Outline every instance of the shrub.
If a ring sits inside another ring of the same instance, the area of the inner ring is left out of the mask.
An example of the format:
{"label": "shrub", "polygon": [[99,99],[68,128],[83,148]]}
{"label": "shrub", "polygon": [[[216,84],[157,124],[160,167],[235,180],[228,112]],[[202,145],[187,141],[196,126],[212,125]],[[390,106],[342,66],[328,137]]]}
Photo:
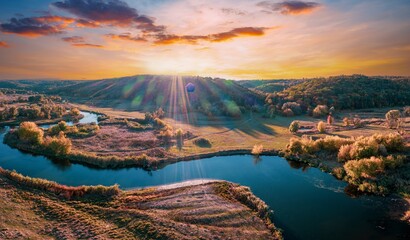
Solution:
{"label": "shrub", "polygon": [[183,140],[184,134],[183,130],[180,128],[176,130],[175,135],[176,138],[181,141]]}
{"label": "shrub", "polygon": [[284,110],[283,109],[283,113],[282,111],[283,116],[290,117],[294,116],[294,114],[292,110],[288,108]]}
{"label": "shrub", "polygon": [[338,151],[341,146],[350,144],[354,142],[354,140],[350,138],[342,138],[335,136],[326,136],[325,138],[321,138],[317,140],[314,140],[310,137],[303,136],[301,139],[296,138],[292,138],[287,148],[291,153],[301,153],[314,154],[320,151],[326,151],[332,153]]}
{"label": "shrub", "polygon": [[255,144],[251,152],[253,155],[260,155],[263,151],[263,145],[259,144],[256,145]]}
{"label": "shrub", "polygon": [[387,192],[387,190],[386,188],[382,186],[378,186],[376,182],[364,181],[358,185],[358,190],[364,192],[376,193],[380,193],[382,194],[386,192]]}
{"label": "shrub", "polygon": [[153,122],[154,126],[154,127],[158,128],[162,128],[166,126],[167,124],[162,120],[158,118],[154,118]]}
{"label": "shrub", "polygon": [[73,116],[79,116],[80,114],[80,112],[78,108],[72,108],[70,111],[70,115]]}
{"label": "shrub", "polygon": [[341,147],[342,146],[348,144],[352,144],[354,141],[354,139],[350,138],[343,138],[336,136],[326,136],[325,138],[319,139],[315,141],[319,148],[330,152],[337,152]]}
{"label": "shrub", "polygon": [[394,156],[390,155],[384,158],[383,157],[383,161],[385,168],[390,169],[394,169],[403,165],[405,157],[400,155],[398,156]]}
{"label": "shrub", "polygon": [[367,158],[373,156],[377,156],[378,154],[378,145],[376,142],[372,141],[361,141],[359,140],[357,141],[351,145],[349,155],[350,155],[350,159],[358,159]]}
{"label": "shrub", "polygon": [[332,170],[334,176],[339,179],[343,179],[346,174],[345,170],[343,169],[345,168],[339,167],[335,168],[334,167],[333,172]]}
{"label": "shrub", "polygon": [[287,102],[282,105],[282,111],[286,111],[284,110],[289,109],[293,112],[294,115],[298,115],[302,114],[302,110],[300,104],[299,104],[295,102]]}
{"label": "shrub", "polygon": [[401,135],[397,134],[381,135],[383,134],[375,134],[369,137],[360,137],[354,140],[354,143],[344,145],[340,147],[338,154],[338,159],[343,162],[348,160],[355,159],[367,158],[372,156],[376,156],[380,155],[385,156],[390,152],[398,152],[403,150],[404,146],[404,139]]}
{"label": "shrub", "polygon": [[73,131],[75,132],[78,131],[80,133],[94,133],[100,130],[100,128],[98,124],[94,123],[91,123],[87,124],[79,124],[75,126],[74,126],[70,128],[74,128],[78,129]]}
{"label": "shrub", "polygon": [[210,141],[211,140],[209,140],[205,138],[196,138],[198,139],[194,139],[193,142],[196,145],[200,147],[211,147],[212,145]]}
{"label": "shrub", "polygon": [[292,122],[289,127],[289,131],[292,133],[296,133],[299,129],[299,121],[292,121]]}
{"label": "shrub", "polygon": [[351,160],[344,164],[344,168],[346,172],[347,177],[351,180],[355,182],[356,181],[363,178],[365,179],[369,179],[373,178],[378,174],[383,172],[384,170],[384,165],[382,159],[374,157],[358,160]]}
{"label": "shrub", "polygon": [[159,137],[163,139],[167,142],[170,141],[173,136],[173,133],[172,128],[166,128],[162,130],[161,130],[159,134]]}
{"label": "shrub", "polygon": [[52,154],[56,156],[63,156],[69,154],[71,151],[72,144],[70,139],[66,138],[63,132],[61,131],[57,137],[46,137],[45,141],[44,142],[44,147]]}
{"label": "shrub", "polygon": [[386,119],[386,123],[389,128],[397,128],[399,124],[399,119],[401,116],[400,111],[398,110],[390,110],[390,111],[386,113],[385,117]]}
{"label": "shrub", "polygon": [[325,105],[318,105],[314,108],[313,113],[313,117],[319,117],[326,116],[329,112],[328,107]]}
{"label": "shrub", "polygon": [[357,117],[354,117],[352,122],[354,127],[357,128],[362,127],[363,125],[363,123],[360,117],[356,116]]}
{"label": "shrub", "polygon": [[[349,182],[356,184],[364,184],[366,179],[375,179],[376,175],[383,173],[387,169],[394,169],[403,165],[405,157],[400,155],[396,156],[389,155],[389,156],[381,158],[376,157],[366,158],[365,159],[348,161],[348,162],[344,164],[344,168],[346,172]],[[365,188],[367,184],[362,185],[363,191],[370,191]],[[373,193],[377,191],[372,190]]]}
{"label": "shrub", "polygon": [[350,152],[351,150],[352,145],[344,145],[340,147],[337,157],[339,161],[339,162],[343,162],[346,161],[351,160]]}
{"label": "shrub", "polygon": [[179,137],[183,137],[184,134],[182,129],[180,128],[176,130],[175,135],[175,136],[179,138]]}
{"label": "shrub", "polygon": [[18,136],[20,140],[26,143],[34,144],[38,144],[39,145],[42,143],[44,134],[43,130],[38,127],[35,123],[31,122],[22,122],[19,127],[17,131]]}
{"label": "shrub", "polygon": [[319,151],[320,149],[320,145],[318,144],[319,142],[313,140],[311,137],[303,136],[301,140],[302,146],[302,150],[304,153],[313,154]]}
{"label": "shrub", "polygon": [[302,153],[302,149],[303,145],[300,139],[296,138],[292,138],[291,137],[290,142],[287,147],[288,150],[293,154],[298,154]]}
{"label": "shrub", "polygon": [[343,126],[349,126],[350,125],[350,121],[349,118],[345,117],[343,119]]}
{"label": "shrub", "polygon": [[403,137],[399,134],[395,133],[391,133],[387,135],[377,134],[375,134],[370,137],[371,138],[376,142],[379,144],[385,145],[384,146],[388,152],[398,152],[403,150],[405,145],[405,141]]}
{"label": "shrub", "polygon": [[60,131],[65,131],[66,130],[68,125],[67,124],[65,121],[61,121],[56,125],[62,130]]}
{"label": "shrub", "polygon": [[325,133],[326,131],[326,123],[322,121],[320,121],[317,126],[318,131],[321,133]]}
{"label": "shrub", "polygon": [[68,126],[67,125],[65,121],[60,121],[59,123],[53,126],[48,129],[48,134],[52,135],[53,136],[58,135],[61,131],[65,132],[66,131]]}

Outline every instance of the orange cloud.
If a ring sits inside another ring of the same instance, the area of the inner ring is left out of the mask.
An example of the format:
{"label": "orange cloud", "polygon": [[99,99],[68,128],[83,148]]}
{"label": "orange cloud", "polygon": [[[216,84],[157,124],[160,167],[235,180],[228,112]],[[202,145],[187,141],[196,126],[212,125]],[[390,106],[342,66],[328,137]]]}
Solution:
{"label": "orange cloud", "polygon": [[80,36],[74,36],[70,37],[66,37],[62,38],[63,41],[71,43],[72,46],[77,47],[89,47],[100,48],[104,47],[102,45],[86,43],[84,38]]}
{"label": "orange cloud", "polygon": [[86,47],[97,48],[101,48],[104,46],[96,44],[84,43],[73,43],[72,46],[77,47]]}
{"label": "orange cloud", "polygon": [[76,26],[79,27],[95,28],[100,27],[100,24],[96,22],[90,21],[83,19],[77,19],[76,22]]}
{"label": "orange cloud", "polygon": [[6,42],[2,41],[0,41],[0,48],[8,48],[9,46]]}
{"label": "orange cloud", "polygon": [[236,38],[240,37],[253,36],[261,36],[265,34],[266,30],[275,28],[277,27],[272,28],[256,27],[244,27],[240,28],[235,28],[229,31],[214,34],[206,35],[184,35],[180,36],[176,35],[160,35],[162,34],[155,35],[156,41],[153,43],[163,45],[180,43],[193,44],[197,44],[198,41],[219,42],[227,41]]}
{"label": "orange cloud", "polygon": [[131,36],[131,34],[129,33],[125,33],[121,34],[106,34],[105,36],[109,38],[116,39],[124,40],[128,41],[141,42],[145,42],[148,40],[146,39],[138,36],[136,37]]}
{"label": "orange cloud", "polygon": [[84,38],[80,36],[73,36],[71,37],[66,37],[62,38],[63,41],[73,43],[80,43],[84,42]]}
{"label": "orange cloud", "polygon": [[75,22],[75,19],[66,17],[56,16],[42,16],[40,17],[14,18],[11,18],[9,22],[0,24],[0,31],[7,33],[17,34],[23,36],[34,37],[46,35],[60,34],[64,32],[63,30],[71,23]]}
{"label": "orange cloud", "polygon": [[225,41],[238,37],[245,36],[261,36],[265,34],[265,31],[269,28],[257,27],[244,27],[240,28],[236,28],[230,31],[216,34],[210,35],[210,41],[214,42],[218,42]]}
{"label": "orange cloud", "polygon": [[62,26],[67,26],[72,23],[76,21],[74,18],[64,17],[60,16],[56,16],[50,15],[51,16],[46,16],[36,17],[35,19],[41,23],[58,23]]}
{"label": "orange cloud", "polygon": [[59,34],[64,33],[64,30],[72,24],[78,27],[82,27],[95,28],[100,26],[97,22],[89,21],[84,19],[80,19],[51,15],[46,16],[35,17],[19,18],[14,18],[10,19],[8,23],[0,24],[0,32],[16,34],[24,36],[33,37],[48,35]]}

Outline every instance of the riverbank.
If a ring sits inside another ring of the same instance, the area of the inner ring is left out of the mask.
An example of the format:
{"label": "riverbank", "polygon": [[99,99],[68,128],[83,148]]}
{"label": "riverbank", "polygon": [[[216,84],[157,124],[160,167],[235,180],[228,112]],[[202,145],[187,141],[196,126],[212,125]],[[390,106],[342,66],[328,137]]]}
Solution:
{"label": "riverbank", "polygon": [[[109,198],[78,196],[74,196],[70,199],[51,191],[34,186],[28,182],[40,182],[51,185],[56,183],[35,179],[21,181],[16,178],[10,178],[10,171],[0,170],[0,202],[1,206],[0,238],[5,239],[28,238],[48,239],[57,238],[125,239],[216,239],[281,239],[281,234],[270,221],[268,208],[266,204],[252,194],[248,188],[224,181],[200,181],[186,182],[178,186],[167,186],[121,191]],[[60,188],[68,188],[64,186],[56,186]]]}
{"label": "riverbank", "polygon": [[[76,163],[96,168],[105,169],[114,169],[138,167],[147,170],[156,170],[167,166],[167,165],[182,161],[190,161],[219,156],[250,155],[253,149],[240,149],[224,150],[215,152],[203,153],[179,157],[178,156],[159,159],[153,159],[144,154],[137,156],[131,156],[121,157],[113,155],[111,156],[98,156],[94,154],[78,151],[73,151],[65,155],[60,156],[56,156],[47,152],[40,146],[25,144],[18,141],[12,133],[7,133],[3,142],[13,148],[26,152],[34,154],[46,156],[56,161]],[[283,156],[282,151],[272,150],[265,150],[259,156]]]}

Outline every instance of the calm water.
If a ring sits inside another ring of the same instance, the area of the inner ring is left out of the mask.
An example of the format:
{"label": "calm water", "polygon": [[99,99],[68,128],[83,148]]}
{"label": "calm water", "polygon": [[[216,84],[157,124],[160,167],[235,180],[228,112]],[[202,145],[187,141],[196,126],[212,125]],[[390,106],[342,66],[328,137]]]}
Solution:
{"label": "calm water", "polygon": [[[81,124],[92,123],[94,122],[98,124],[98,115],[93,113],[80,111],[80,112],[84,117],[81,119],[80,119],[78,123]],[[44,124],[40,126],[45,129],[49,128],[51,126],[56,125],[54,124]],[[74,123],[69,121],[68,120],[67,125],[71,126],[75,124]]]}
{"label": "calm water", "polygon": [[[253,193],[265,201],[274,211],[274,223],[284,230],[285,239],[410,239],[409,226],[404,223],[387,220],[386,203],[391,200],[375,197],[367,197],[351,198],[344,193],[345,183],[337,180],[332,176],[317,169],[291,163],[279,157],[263,157],[257,161],[253,156],[244,155],[240,156],[216,157],[196,161],[182,162],[170,165],[160,170],[149,172],[135,168],[115,170],[107,170],[93,169],[77,164],[66,165],[54,163],[45,157],[26,154],[2,144],[5,132],[0,133],[0,166],[33,177],[44,178],[68,185],[110,185],[118,183],[124,189],[159,185],[201,178],[222,179],[248,186],[252,189]],[[96,121],[96,114],[91,114],[87,121]]]}

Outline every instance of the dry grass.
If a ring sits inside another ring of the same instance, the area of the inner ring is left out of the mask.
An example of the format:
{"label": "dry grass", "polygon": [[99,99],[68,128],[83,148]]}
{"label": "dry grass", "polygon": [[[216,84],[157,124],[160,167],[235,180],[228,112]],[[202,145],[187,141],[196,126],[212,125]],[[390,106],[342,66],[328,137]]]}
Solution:
{"label": "dry grass", "polygon": [[[25,184],[28,182],[16,183],[0,173],[0,239],[134,239],[261,239],[277,239],[281,235],[272,225],[268,226],[266,219],[259,217],[259,209],[263,210],[265,205],[248,191],[240,191],[255,203],[259,203],[255,207],[251,207],[237,200],[233,192],[226,192],[223,198],[217,190],[219,182],[213,182],[196,185],[190,185],[182,187],[157,189],[153,188],[121,192],[113,198],[105,198],[93,200],[81,198],[70,200],[61,199],[57,194],[46,189],[39,189]],[[229,188],[239,189],[242,187],[229,183],[225,183]]]}
{"label": "dry grass", "polygon": [[0,175],[1,175],[18,184],[29,187],[49,192],[68,199],[82,197],[86,197],[92,195],[102,197],[111,197],[119,194],[120,192],[118,185],[107,187],[99,185],[100,186],[87,186],[71,187],[63,185],[58,184],[54,182],[38,178],[33,178],[22,175],[14,171],[3,170],[0,166]]}

